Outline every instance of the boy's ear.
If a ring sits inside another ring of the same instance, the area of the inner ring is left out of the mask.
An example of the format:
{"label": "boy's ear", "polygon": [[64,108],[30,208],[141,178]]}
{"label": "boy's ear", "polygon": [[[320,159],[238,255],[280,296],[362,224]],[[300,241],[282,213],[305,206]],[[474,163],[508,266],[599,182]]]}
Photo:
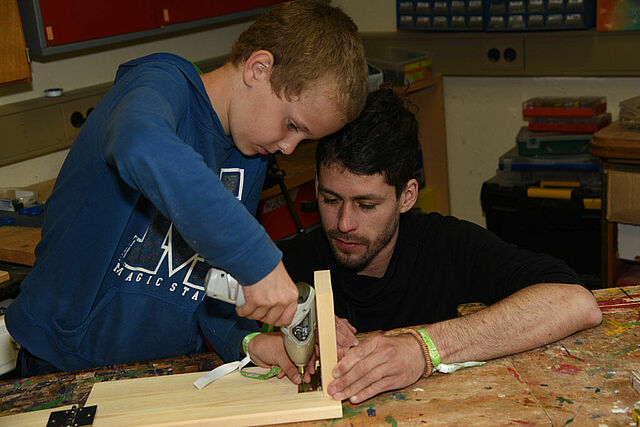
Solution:
{"label": "boy's ear", "polygon": [[251,54],[251,55],[245,62],[243,69],[243,80],[246,86],[252,87],[257,82],[266,78],[268,80],[273,67],[274,61],[273,55],[268,50],[260,50]]}
{"label": "boy's ear", "polygon": [[409,180],[405,188],[400,196],[401,201],[400,210],[400,214],[408,211],[413,207],[417,200],[418,194],[418,184],[417,180],[412,178],[413,179]]}

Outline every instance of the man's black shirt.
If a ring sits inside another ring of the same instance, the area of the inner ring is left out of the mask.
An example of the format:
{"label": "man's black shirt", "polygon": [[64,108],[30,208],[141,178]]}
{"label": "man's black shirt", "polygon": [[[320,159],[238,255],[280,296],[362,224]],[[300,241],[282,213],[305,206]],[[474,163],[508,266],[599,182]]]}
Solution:
{"label": "man's black shirt", "polygon": [[382,278],[357,275],[354,271],[340,267],[333,258],[326,236],[320,228],[311,232],[280,243],[285,266],[294,282],[303,281],[313,284],[314,271],[330,269],[334,299],[335,314],[348,320],[360,332],[389,329],[433,323],[455,317],[458,304],[473,302],[494,303],[527,286],[538,283],[580,283],[575,273],[562,261],[547,255],[529,252],[507,243],[483,228],[471,223],[435,213],[424,215],[408,213],[400,217],[398,240],[385,274]]}

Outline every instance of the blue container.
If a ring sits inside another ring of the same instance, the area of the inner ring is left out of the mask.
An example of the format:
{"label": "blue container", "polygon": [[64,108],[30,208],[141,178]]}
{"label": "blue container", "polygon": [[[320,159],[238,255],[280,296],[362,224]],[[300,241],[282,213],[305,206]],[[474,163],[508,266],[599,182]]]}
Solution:
{"label": "blue container", "polygon": [[553,30],[586,29],[595,26],[596,10],[596,0],[424,0],[396,0],[397,28],[401,30],[428,31],[530,31]]}

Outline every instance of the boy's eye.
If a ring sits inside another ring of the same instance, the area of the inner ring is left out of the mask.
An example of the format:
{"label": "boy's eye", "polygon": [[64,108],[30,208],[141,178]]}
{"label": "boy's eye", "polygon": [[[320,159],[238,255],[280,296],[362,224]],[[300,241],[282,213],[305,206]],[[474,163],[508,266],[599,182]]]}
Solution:
{"label": "boy's eye", "polygon": [[289,129],[297,132],[298,130],[298,128],[296,124],[290,120],[287,120],[287,128]]}

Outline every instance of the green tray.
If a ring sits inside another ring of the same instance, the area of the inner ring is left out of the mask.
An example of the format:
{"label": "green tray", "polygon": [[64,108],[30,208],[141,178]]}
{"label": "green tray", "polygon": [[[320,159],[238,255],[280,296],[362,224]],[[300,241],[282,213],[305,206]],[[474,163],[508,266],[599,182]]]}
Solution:
{"label": "green tray", "polygon": [[532,156],[546,154],[576,154],[587,153],[589,150],[589,145],[592,138],[592,134],[549,132],[538,132],[530,131],[527,126],[523,126],[520,130],[516,138],[518,149],[518,155],[523,156]]}

